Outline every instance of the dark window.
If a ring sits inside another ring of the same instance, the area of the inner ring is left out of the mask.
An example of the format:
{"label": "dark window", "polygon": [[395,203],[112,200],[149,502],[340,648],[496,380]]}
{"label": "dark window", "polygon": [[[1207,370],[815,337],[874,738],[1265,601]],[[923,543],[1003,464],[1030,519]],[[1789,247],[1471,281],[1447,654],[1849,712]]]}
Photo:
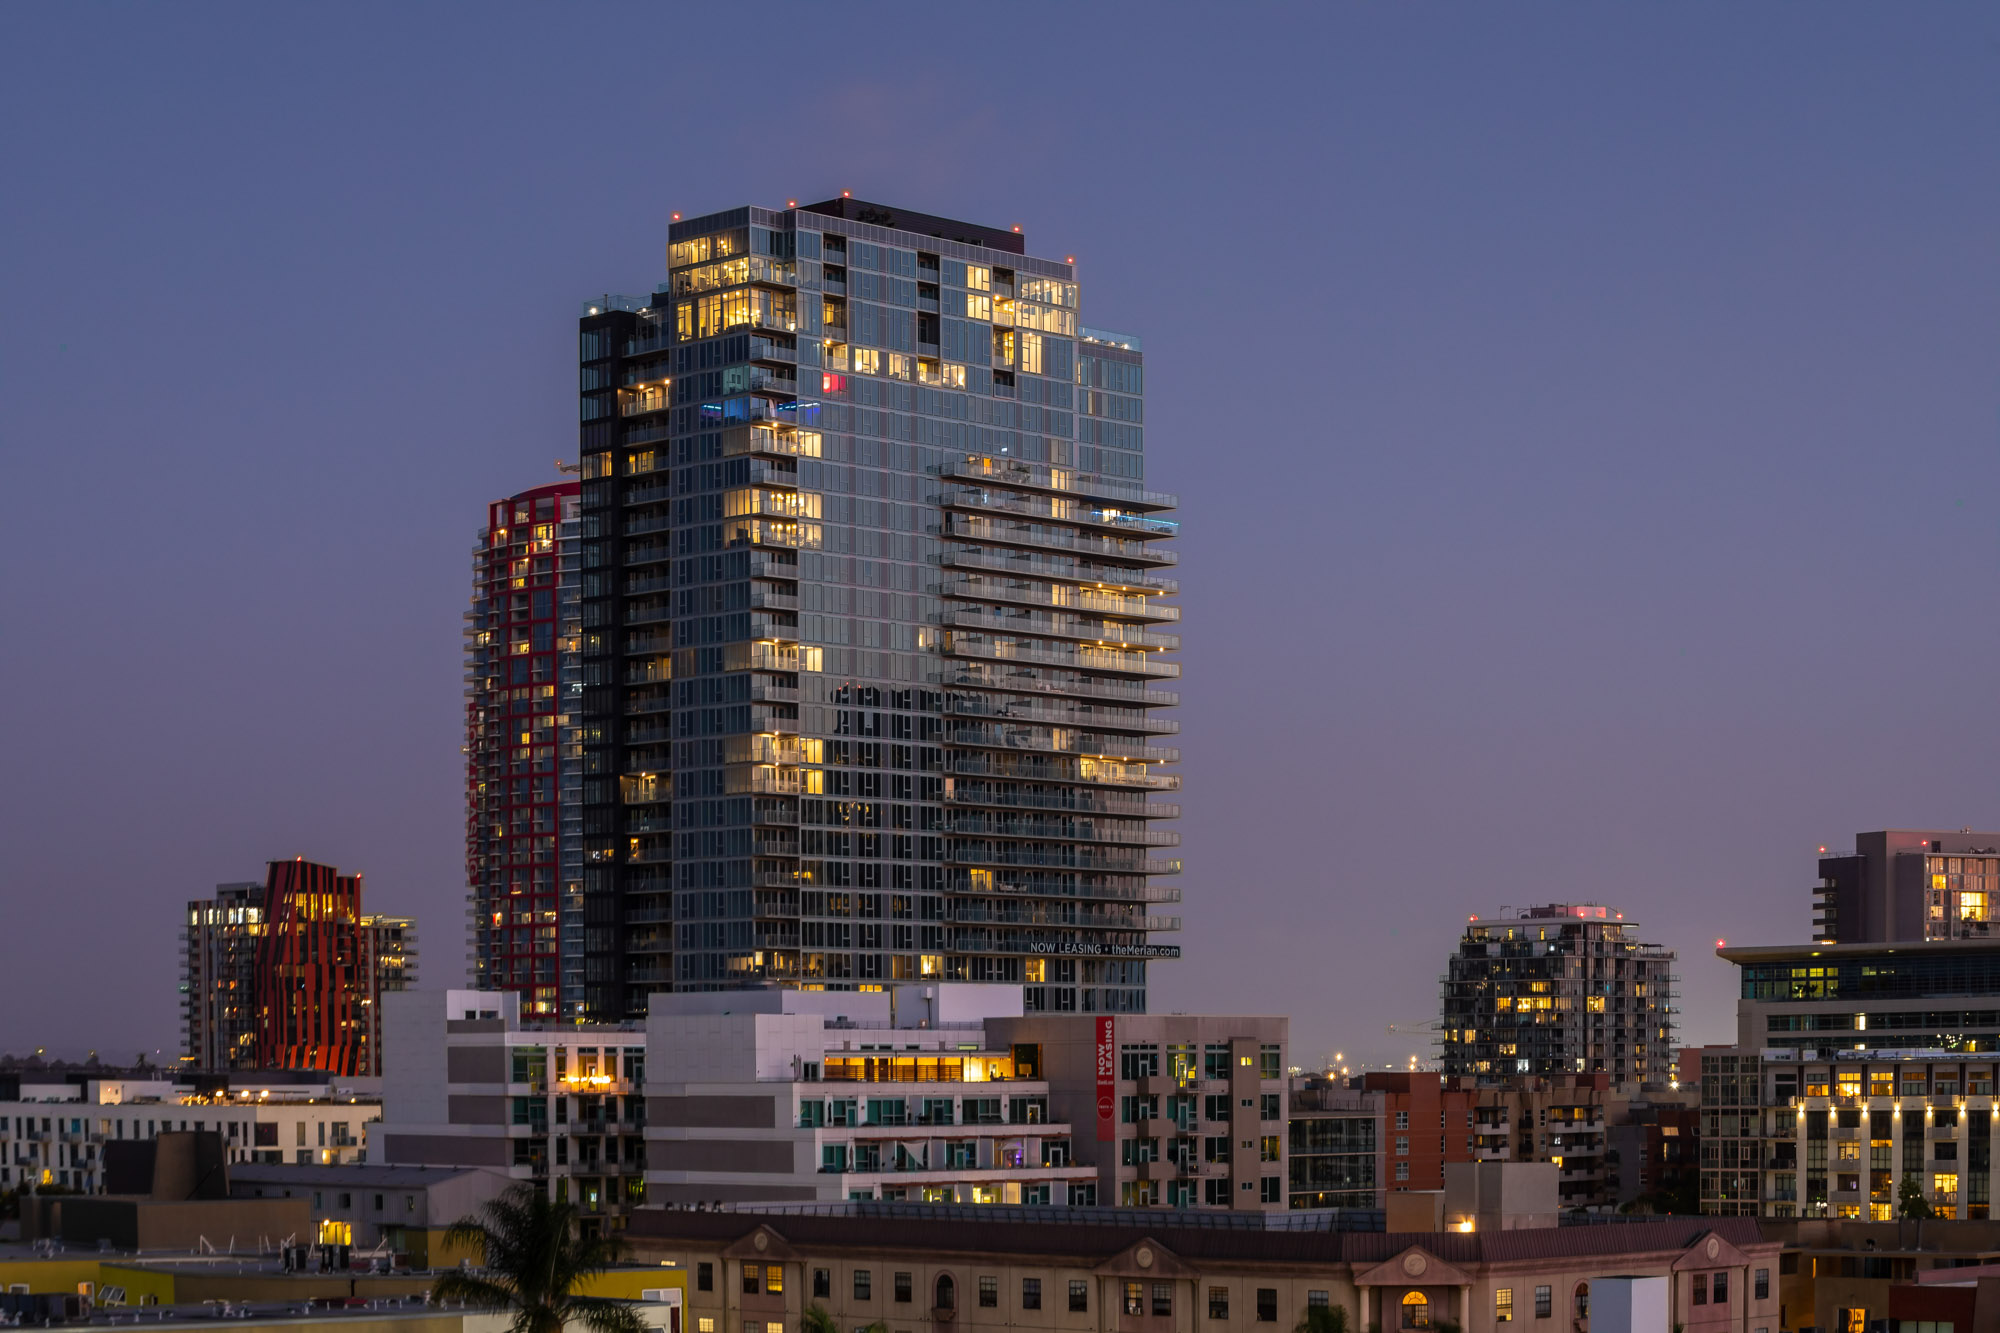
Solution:
{"label": "dark window", "polygon": [[912,1287],[913,1283],[912,1274],[908,1272],[896,1272],[893,1276],[893,1298],[897,1303],[909,1303],[912,1299]]}
{"label": "dark window", "polygon": [[1714,1303],[1726,1306],[1729,1300],[1728,1275],[1727,1271],[1718,1271],[1712,1275],[1711,1290]]}
{"label": "dark window", "polygon": [[872,1299],[872,1270],[856,1269],[853,1273],[853,1299],[863,1301]]}
{"label": "dark window", "polygon": [[714,1291],[714,1281],[713,1264],[709,1262],[701,1262],[697,1264],[696,1283],[698,1291],[707,1292]]}
{"label": "dark window", "polygon": [[1208,1290],[1208,1317],[1217,1320],[1227,1320],[1229,1316],[1229,1289],[1225,1286],[1211,1286]]}
{"label": "dark window", "polygon": [[1071,1280],[1069,1284],[1068,1297],[1068,1307],[1070,1312],[1087,1312],[1089,1307],[1088,1302],[1088,1293],[1089,1285],[1087,1280]]}
{"label": "dark window", "polygon": [[1708,1291],[1707,1274],[1694,1274],[1691,1279],[1692,1285],[1692,1304],[1698,1306],[1708,1304]]}
{"label": "dark window", "polygon": [[1172,1288],[1170,1284],[1154,1283],[1151,1288],[1151,1312],[1154,1317],[1165,1317],[1173,1315]]}
{"label": "dark window", "polygon": [[813,1271],[812,1289],[814,1298],[826,1299],[830,1298],[830,1270],[816,1267]]}
{"label": "dark window", "polygon": [[997,1308],[998,1300],[998,1287],[997,1276],[981,1276],[978,1280],[978,1303],[981,1308]]}
{"label": "dark window", "polygon": [[1552,1290],[1550,1286],[1543,1285],[1535,1287],[1535,1318],[1548,1318],[1552,1316]]}
{"label": "dark window", "polygon": [[939,1276],[936,1280],[934,1290],[934,1308],[941,1310],[955,1310],[955,1280],[948,1274]]}
{"label": "dark window", "polygon": [[1257,1322],[1277,1322],[1277,1290],[1270,1288],[1257,1288],[1256,1293]]}
{"label": "dark window", "polygon": [[761,1273],[759,1265],[745,1263],[742,1267],[742,1294],[756,1295],[760,1293],[761,1287]]}
{"label": "dark window", "polygon": [[1589,1314],[1589,1287],[1587,1282],[1581,1282],[1576,1285],[1574,1293],[1574,1317],[1579,1321],[1587,1319]]}
{"label": "dark window", "polygon": [[1022,1278],[1021,1307],[1026,1310],[1039,1310],[1041,1306],[1041,1281],[1037,1278]]}
{"label": "dark window", "polygon": [[1769,1299],[1769,1268],[1759,1268],[1754,1271],[1754,1293],[1755,1299],[1762,1300]]}

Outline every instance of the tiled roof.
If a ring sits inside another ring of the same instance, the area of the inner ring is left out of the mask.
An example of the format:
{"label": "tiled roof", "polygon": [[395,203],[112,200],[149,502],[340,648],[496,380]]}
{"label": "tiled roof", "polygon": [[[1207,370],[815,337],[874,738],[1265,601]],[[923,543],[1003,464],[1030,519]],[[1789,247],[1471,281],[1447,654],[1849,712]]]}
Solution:
{"label": "tiled roof", "polygon": [[726,1245],[764,1225],[801,1249],[918,1249],[953,1252],[1027,1254],[1100,1262],[1147,1238],[1189,1261],[1373,1265],[1416,1245],[1449,1264],[1475,1264],[1576,1256],[1681,1251],[1711,1231],[1738,1247],[1762,1242],[1756,1218],[1670,1218],[1659,1221],[1468,1233],[1383,1233],[1229,1230],[1176,1227],[1169,1213],[1152,1227],[711,1212],[640,1209],[630,1216],[628,1239],[705,1241]]}

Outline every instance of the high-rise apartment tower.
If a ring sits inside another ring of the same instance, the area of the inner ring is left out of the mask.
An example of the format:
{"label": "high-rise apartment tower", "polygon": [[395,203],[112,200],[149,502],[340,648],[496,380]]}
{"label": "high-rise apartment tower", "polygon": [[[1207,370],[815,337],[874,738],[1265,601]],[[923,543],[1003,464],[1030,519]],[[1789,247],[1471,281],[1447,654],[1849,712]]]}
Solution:
{"label": "high-rise apartment tower", "polygon": [[2000,833],[1965,830],[1885,830],[1857,833],[1852,851],[1820,849],[1820,880],[1814,891],[1814,939],[1821,943],[1882,943],[1953,939],[2000,939]]}
{"label": "high-rise apartment tower", "polygon": [[519,992],[526,1015],[574,1019],[581,1014],[583,998],[581,751],[576,734],[580,696],[577,482],[544,485],[492,503],[473,552],[474,590],[466,616],[467,776],[466,856],[473,986]]}
{"label": "high-rise apartment tower", "polygon": [[361,1076],[380,1075],[381,994],[416,985],[416,929],[412,919],[361,913],[362,877],[340,875],[334,867],[294,859],[269,863],[266,882],[221,884],[213,897],[188,903],[182,968],[183,1066],[206,1072],[257,1069],[306,1069]]}
{"label": "high-rise apartment tower", "polygon": [[1020,233],[841,199],[802,208],[742,208],[672,223],[668,279],[648,301],[610,296],[588,303],[580,324],[585,1011],[609,1019],[643,1012],[648,992],[763,986],[873,988],[901,978],[1023,982],[1031,1009],[1128,1013],[1145,1009],[1147,959],[1179,954],[1154,938],[1179,922],[1154,911],[1179,896],[1154,878],[1180,866],[1155,854],[1177,840],[1152,825],[1179,812],[1149,796],[1177,788],[1159,708],[1175,702],[1172,621],[1172,498],[1144,489],[1142,356],[1136,339],[1083,329],[1073,263],[1029,256]]}
{"label": "high-rise apartment tower", "polygon": [[1640,941],[1638,926],[1611,909],[1595,904],[1552,904],[1470,921],[1450,962],[1442,990],[1442,1073],[1487,1085],[1532,1076],[1605,1074],[1614,1086],[1671,1082],[1674,1044],[1673,952]]}

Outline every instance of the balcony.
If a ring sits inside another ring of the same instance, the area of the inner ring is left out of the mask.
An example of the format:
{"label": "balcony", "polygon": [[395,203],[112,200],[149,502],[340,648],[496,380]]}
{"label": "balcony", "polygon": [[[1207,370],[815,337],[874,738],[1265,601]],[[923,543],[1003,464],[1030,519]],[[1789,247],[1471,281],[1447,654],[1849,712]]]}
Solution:
{"label": "balcony", "polygon": [[1176,692],[1148,689],[1143,681],[1053,675],[1040,669],[1043,665],[1069,666],[1065,663],[1006,665],[995,659],[991,664],[947,660],[932,678],[933,682],[958,688],[1003,690],[1009,693],[1104,699],[1127,705],[1146,707],[1172,706],[1180,701]]}
{"label": "balcony", "polygon": [[949,864],[975,866],[1055,868],[1139,875],[1165,875],[1182,873],[1181,859],[1147,858],[1136,853],[1073,847],[1044,851],[1030,851],[1013,844],[963,846],[955,843],[947,851],[945,859]]}
{"label": "balcony", "polygon": [[943,611],[942,623],[950,626],[979,629],[1001,634],[1028,635],[1075,642],[1080,641],[1106,647],[1128,646],[1176,650],[1182,645],[1178,635],[1155,633],[1123,622],[1097,620],[1064,613],[1039,614],[1022,611],[1006,611],[976,606],[954,605]]}
{"label": "balcony", "polygon": [[1097,565],[1084,560],[1039,556],[1029,552],[979,547],[946,548],[939,559],[943,565],[955,568],[989,570],[1013,576],[1052,579],[1080,585],[1088,584],[1111,589],[1144,589],[1164,595],[1178,594],[1178,581],[1144,571],[1118,566]]}
{"label": "balcony", "polygon": [[966,481],[976,485],[995,484],[1067,497],[1074,496],[1108,500],[1133,509],[1162,510],[1178,508],[1178,498],[1170,494],[1151,492],[1134,483],[1060,467],[986,457],[949,460],[938,471],[942,477]]}
{"label": "balcony", "polygon": [[997,643],[986,637],[987,631],[947,633],[943,651],[947,656],[1051,666],[1073,670],[1169,679],[1179,678],[1181,671],[1180,664],[1143,651],[1124,652],[1084,647],[1029,646],[1019,642]]}
{"label": "balcony", "polygon": [[1180,527],[1176,521],[1129,513],[1083,501],[982,488],[947,487],[938,498],[941,507],[1026,518],[1035,521],[1079,526],[1156,539],[1177,537]]}
{"label": "balcony", "polygon": [[956,775],[993,778],[1012,781],[1050,781],[1163,791],[1180,790],[1180,776],[1127,771],[1117,765],[1092,765],[1086,762],[1071,764],[1029,762],[995,763],[986,755],[953,755],[946,759],[945,771]]}
{"label": "balcony", "polygon": [[957,784],[947,802],[958,807],[1051,811],[1089,815],[1108,815],[1139,819],[1178,819],[1181,813],[1179,804],[1150,801],[1142,794],[1103,789],[1061,789],[1051,793],[973,782]]}
{"label": "balcony", "polygon": [[1056,753],[1143,763],[1176,763],[1181,754],[1176,747],[1149,746],[1127,737],[1086,734],[1055,736],[1056,729],[1015,724],[1011,725],[972,725],[955,727],[947,734],[946,743],[958,747]]}
{"label": "balcony", "polygon": [[782,457],[820,457],[821,437],[817,432],[768,427],[753,426],[746,429],[731,430],[724,435],[723,456],[756,455],[761,454]]}
{"label": "balcony", "polygon": [[[1001,544],[1048,550],[1071,551],[1108,558],[1161,565],[1177,564],[1179,556],[1173,552],[1149,546],[1145,540],[1097,535],[1025,521],[1009,521],[982,514],[948,513],[941,534],[944,540]],[[1045,522],[1052,524],[1059,522],[1051,517]]]}
{"label": "balcony", "polygon": [[980,576],[963,576],[945,580],[938,591],[945,597],[988,602],[1003,602],[1071,613],[1081,612],[1157,622],[1179,621],[1181,611],[1156,597],[1130,596],[1095,592],[1063,584],[1005,582]]}
{"label": "balcony", "polygon": [[1179,846],[1180,833],[1149,831],[1140,821],[1118,822],[1084,818],[1072,822],[1021,818],[992,819],[977,815],[962,815],[950,820],[946,832],[965,837],[992,837],[1046,841],[1075,841],[1095,844],[1158,847]]}
{"label": "balcony", "polygon": [[996,701],[983,696],[948,695],[945,702],[945,712],[959,717],[996,719],[1016,723],[1024,722],[1095,731],[1126,731],[1159,734],[1177,733],[1181,728],[1178,721],[1153,715],[1141,709],[1016,700]]}

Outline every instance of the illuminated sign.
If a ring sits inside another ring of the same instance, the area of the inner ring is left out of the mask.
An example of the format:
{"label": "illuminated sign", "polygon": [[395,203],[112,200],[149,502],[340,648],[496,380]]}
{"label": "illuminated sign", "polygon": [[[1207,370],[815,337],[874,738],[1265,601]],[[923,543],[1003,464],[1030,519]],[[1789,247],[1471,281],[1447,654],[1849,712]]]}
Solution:
{"label": "illuminated sign", "polygon": [[1110,1015],[1097,1018],[1096,1063],[1097,1137],[1098,1142],[1112,1142],[1116,1135],[1116,1103],[1115,1084],[1116,1076],[1115,1021]]}

